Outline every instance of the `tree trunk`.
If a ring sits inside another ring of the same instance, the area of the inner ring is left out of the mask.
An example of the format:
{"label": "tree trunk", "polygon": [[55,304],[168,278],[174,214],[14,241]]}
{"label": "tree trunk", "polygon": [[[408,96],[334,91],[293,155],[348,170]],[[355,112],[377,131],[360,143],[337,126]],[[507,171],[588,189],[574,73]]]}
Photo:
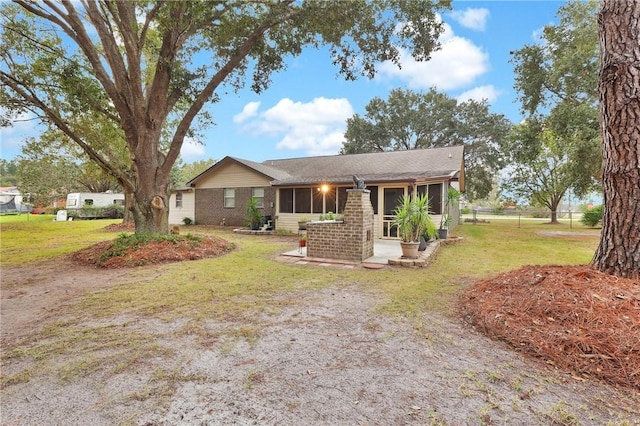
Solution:
{"label": "tree trunk", "polygon": [[[165,158],[163,154],[159,152],[157,148],[160,138],[160,132],[156,129],[162,126],[155,126],[156,128],[146,128],[139,125],[137,134],[138,138],[138,143],[134,145],[136,149],[133,162],[133,170],[135,179],[134,186],[134,192],[133,213],[136,233],[169,234],[168,219],[169,197],[169,174],[162,171]],[[163,117],[155,121],[162,122]],[[152,123],[149,127],[154,127]]]}
{"label": "tree trunk", "polygon": [[135,223],[133,211],[135,193],[125,190],[125,199],[124,212],[123,223]]}
{"label": "tree trunk", "polygon": [[[139,188],[136,192],[132,210],[135,224],[135,233],[168,234],[168,195],[162,194],[161,190],[145,188]],[[150,186],[155,189],[155,184]]]}
{"label": "tree trunk", "polygon": [[602,236],[593,261],[594,267],[603,272],[623,277],[640,278],[640,99],[638,95],[640,83],[640,3],[636,0],[602,0],[598,19],[601,56],[599,88],[603,162],[602,169],[604,204]]}

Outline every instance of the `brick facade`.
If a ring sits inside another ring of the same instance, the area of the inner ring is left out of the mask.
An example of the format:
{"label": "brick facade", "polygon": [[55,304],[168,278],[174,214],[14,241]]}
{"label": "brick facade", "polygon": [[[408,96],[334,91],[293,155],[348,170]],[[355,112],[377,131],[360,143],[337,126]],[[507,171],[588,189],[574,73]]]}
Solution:
{"label": "brick facade", "polygon": [[[230,226],[245,226],[247,219],[246,210],[248,201],[251,197],[252,188],[235,188],[235,208],[224,208],[224,189],[220,188],[204,188],[202,189],[196,189],[195,198],[195,220],[197,224],[204,225],[220,225],[224,221],[225,225]],[[272,187],[264,187],[264,207],[260,209],[263,215],[275,218],[276,189]]]}
{"label": "brick facade", "polygon": [[343,215],[344,222],[308,222],[307,227],[307,256],[314,257],[340,259],[360,262],[373,256],[373,237],[374,213],[371,203],[369,190],[351,189],[347,191],[348,196]]}

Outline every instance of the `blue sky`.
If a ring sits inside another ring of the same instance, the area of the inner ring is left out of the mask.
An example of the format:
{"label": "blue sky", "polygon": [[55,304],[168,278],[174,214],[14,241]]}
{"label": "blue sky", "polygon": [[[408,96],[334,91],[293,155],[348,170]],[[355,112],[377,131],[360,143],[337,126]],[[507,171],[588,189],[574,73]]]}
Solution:
{"label": "blue sky", "polygon": [[[264,93],[257,95],[246,88],[238,93],[221,94],[222,98],[211,110],[217,125],[205,131],[202,141],[187,140],[181,153],[185,162],[206,159],[219,160],[228,155],[255,161],[279,158],[337,154],[341,147],[347,119],[356,113],[363,114],[365,105],[376,96],[386,99],[391,90],[400,87],[424,92],[433,86],[459,100],[488,98],[492,112],[503,114],[516,123],[521,119],[513,85],[514,76],[509,52],[536,41],[544,25],[555,23],[557,10],[565,2],[559,1],[454,1],[452,11],[444,12],[441,17],[447,26],[442,38],[442,49],[432,55],[432,61],[417,64],[410,57],[404,58],[402,70],[382,63],[374,80],[361,79],[355,82],[347,82],[338,75],[326,50],[307,50],[301,56],[288,60],[288,69],[272,76],[272,84]],[[11,159],[19,154],[22,141],[28,136],[35,136],[32,122],[16,122],[11,128],[0,129],[0,158]]]}

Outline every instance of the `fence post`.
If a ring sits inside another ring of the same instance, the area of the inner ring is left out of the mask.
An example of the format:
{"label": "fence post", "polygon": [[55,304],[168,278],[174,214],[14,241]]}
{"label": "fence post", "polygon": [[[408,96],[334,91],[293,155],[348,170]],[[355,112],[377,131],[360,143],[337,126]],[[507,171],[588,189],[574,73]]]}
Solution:
{"label": "fence post", "polygon": [[570,225],[570,229],[572,229],[572,212],[569,208],[569,213]]}

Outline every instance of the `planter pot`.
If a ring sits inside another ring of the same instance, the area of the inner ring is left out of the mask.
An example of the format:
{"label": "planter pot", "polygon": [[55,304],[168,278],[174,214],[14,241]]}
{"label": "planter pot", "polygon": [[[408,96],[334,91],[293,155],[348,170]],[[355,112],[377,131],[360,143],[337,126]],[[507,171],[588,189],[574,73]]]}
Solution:
{"label": "planter pot", "polygon": [[250,226],[251,230],[259,230],[260,226],[260,223],[258,222],[252,222]]}
{"label": "planter pot", "polygon": [[448,237],[448,230],[446,229],[438,229],[438,238],[441,239],[447,239]]}
{"label": "planter pot", "polygon": [[413,259],[418,258],[419,254],[418,247],[419,249],[420,243],[418,242],[400,242],[400,243],[402,250],[402,257],[404,258],[408,258]]}
{"label": "planter pot", "polygon": [[300,240],[299,243],[299,247],[305,247],[306,245],[306,240]]}
{"label": "planter pot", "polygon": [[301,230],[306,230],[307,228],[307,222],[298,222],[298,229]]}
{"label": "planter pot", "polygon": [[424,251],[427,247],[429,243],[423,236],[420,236],[420,244],[418,250],[419,251]]}

